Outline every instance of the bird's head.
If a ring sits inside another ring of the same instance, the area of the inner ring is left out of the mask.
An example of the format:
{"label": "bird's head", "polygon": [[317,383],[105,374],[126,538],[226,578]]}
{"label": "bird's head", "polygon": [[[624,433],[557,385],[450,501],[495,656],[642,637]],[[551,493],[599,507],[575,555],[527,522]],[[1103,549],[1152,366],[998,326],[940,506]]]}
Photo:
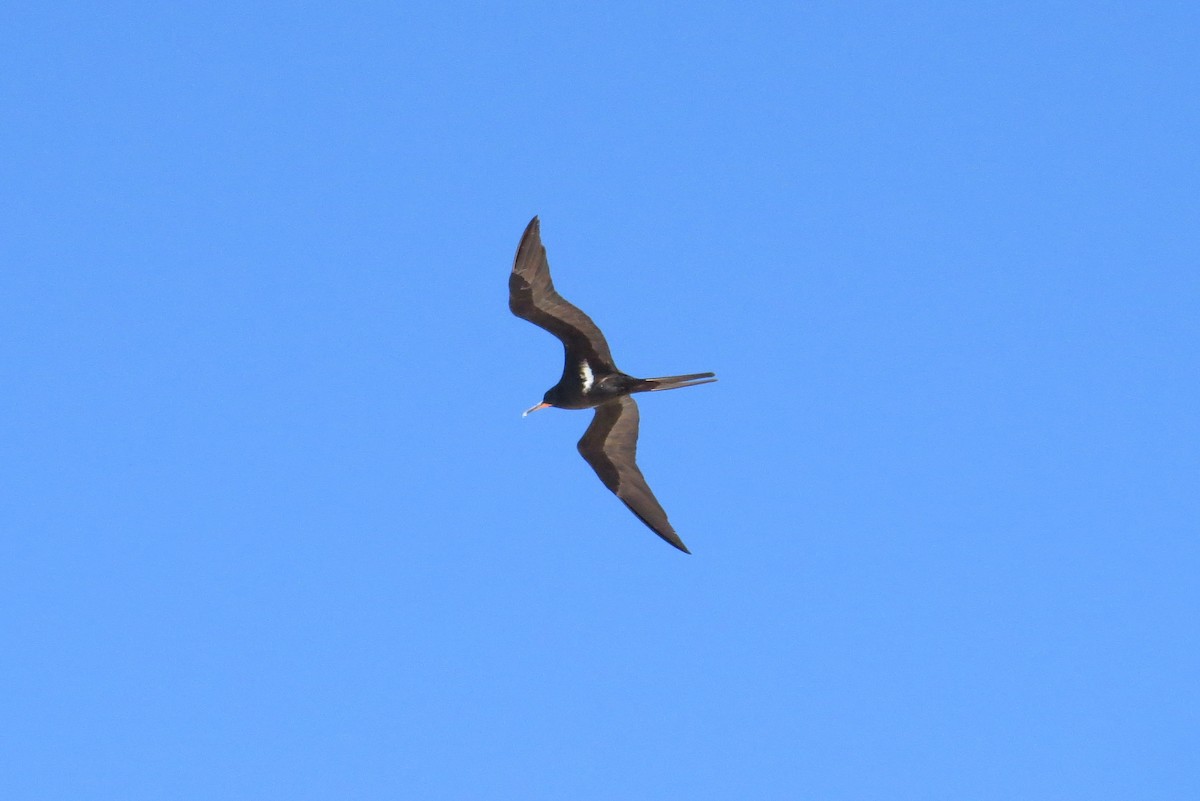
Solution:
{"label": "bird's head", "polygon": [[545,392],[542,402],[528,409],[523,413],[523,417],[535,411],[557,405],[558,395],[558,385]]}

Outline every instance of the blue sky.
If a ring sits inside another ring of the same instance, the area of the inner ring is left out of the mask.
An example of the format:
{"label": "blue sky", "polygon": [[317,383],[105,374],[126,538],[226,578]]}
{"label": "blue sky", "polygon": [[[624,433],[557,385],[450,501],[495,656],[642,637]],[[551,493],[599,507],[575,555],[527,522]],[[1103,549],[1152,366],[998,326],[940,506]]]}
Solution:
{"label": "blue sky", "polygon": [[[9,799],[1192,799],[1200,797],[1200,588],[1200,225],[1200,13],[1188,3],[597,4],[163,3],[9,4],[0,14],[0,529],[1,791]],[[557,341],[507,312],[506,277],[523,226],[538,213],[558,288],[601,324],[623,369],[638,376],[716,370],[720,383],[643,400],[640,464],[694,556],[679,554],[650,533],[603,487],[574,450],[590,415],[553,410],[522,419],[562,369]]]}

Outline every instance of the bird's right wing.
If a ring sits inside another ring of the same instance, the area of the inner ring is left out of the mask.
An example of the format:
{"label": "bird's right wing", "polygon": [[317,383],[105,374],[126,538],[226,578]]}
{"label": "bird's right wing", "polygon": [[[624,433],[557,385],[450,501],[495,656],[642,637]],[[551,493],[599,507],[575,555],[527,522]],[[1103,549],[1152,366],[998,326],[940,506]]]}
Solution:
{"label": "bird's right wing", "polygon": [[639,429],[639,415],[636,403],[631,396],[623,396],[596,407],[593,420],[578,444],[578,450],[606,486],[619,497],[637,517],[664,540],[686,553],[690,553],[669,522],[666,513],[650,489],[636,463],[636,448]]}
{"label": "bird's right wing", "polygon": [[584,313],[557,293],[552,283],[545,249],[541,241],[539,220],[535,216],[526,228],[517,251],[509,283],[510,296],[509,305],[513,314],[549,331],[561,340],[570,356],[586,359],[599,366],[616,370],[606,339],[594,322]]}

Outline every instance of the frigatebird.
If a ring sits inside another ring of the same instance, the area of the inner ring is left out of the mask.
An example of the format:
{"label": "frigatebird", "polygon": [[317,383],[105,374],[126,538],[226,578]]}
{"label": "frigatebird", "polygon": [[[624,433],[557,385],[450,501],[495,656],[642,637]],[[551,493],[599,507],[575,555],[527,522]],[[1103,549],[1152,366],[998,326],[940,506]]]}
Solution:
{"label": "frigatebird", "polygon": [[545,392],[542,402],[525,411],[523,416],[546,407],[577,409],[595,408],[594,417],[578,445],[579,452],[603,482],[637,517],[664,540],[685,553],[689,553],[636,465],[636,448],[639,429],[639,412],[631,394],[692,386],[717,381],[713,372],[652,378],[636,378],[617,369],[605,337],[589,316],[557,294],[551,279],[545,248],[541,242],[539,218],[533,217],[520,240],[509,282],[509,303],[512,313],[548,331],[563,342],[565,362],[560,382]]}

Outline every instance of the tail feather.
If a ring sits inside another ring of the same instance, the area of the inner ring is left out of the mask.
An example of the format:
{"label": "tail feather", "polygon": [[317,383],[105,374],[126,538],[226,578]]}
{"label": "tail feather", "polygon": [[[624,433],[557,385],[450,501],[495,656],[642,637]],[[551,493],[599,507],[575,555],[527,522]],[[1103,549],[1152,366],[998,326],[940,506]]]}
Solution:
{"label": "tail feather", "polygon": [[715,373],[707,372],[702,373],[642,379],[633,391],[637,392],[666,390],[711,383],[716,381]]}

